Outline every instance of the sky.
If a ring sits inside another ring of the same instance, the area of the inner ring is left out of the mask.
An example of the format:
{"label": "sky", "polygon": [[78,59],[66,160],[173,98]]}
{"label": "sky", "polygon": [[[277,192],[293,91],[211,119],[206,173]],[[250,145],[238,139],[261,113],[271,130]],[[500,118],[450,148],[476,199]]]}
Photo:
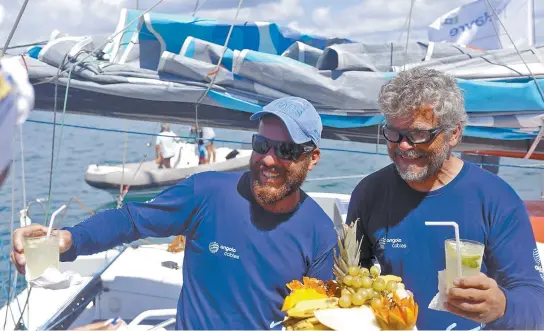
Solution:
{"label": "sky", "polygon": [[[244,0],[238,19],[250,21],[271,21],[294,28],[303,32],[332,37],[346,38],[357,41],[370,43],[379,42],[406,42],[406,24],[410,9],[410,0]],[[144,10],[155,4],[157,0],[30,0],[10,45],[14,45],[47,40],[54,29],[70,35],[111,34],[115,28],[121,8],[136,8],[137,3]],[[474,0],[416,0],[413,10],[410,40],[427,40],[427,26],[439,16],[463,4],[469,3]],[[203,18],[234,19],[238,0],[199,0],[200,8],[196,15]],[[24,0],[2,0],[3,12],[0,8],[0,48],[4,44],[22,5]],[[191,15],[198,0],[164,0],[153,11],[175,14]],[[535,17],[536,43],[544,43],[544,0],[535,0]]]}

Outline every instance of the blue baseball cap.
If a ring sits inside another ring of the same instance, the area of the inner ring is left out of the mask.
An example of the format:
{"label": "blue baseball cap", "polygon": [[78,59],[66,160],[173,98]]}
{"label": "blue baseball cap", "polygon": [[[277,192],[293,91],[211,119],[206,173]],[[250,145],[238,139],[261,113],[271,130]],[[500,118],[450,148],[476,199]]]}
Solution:
{"label": "blue baseball cap", "polygon": [[311,141],[318,147],[321,139],[321,134],[323,127],[320,116],[311,103],[304,99],[299,97],[282,97],[271,102],[260,111],[253,114],[249,120],[258,120],[267,114],[275,115],[281,119],[285,125],[294,143],[300,144]]}

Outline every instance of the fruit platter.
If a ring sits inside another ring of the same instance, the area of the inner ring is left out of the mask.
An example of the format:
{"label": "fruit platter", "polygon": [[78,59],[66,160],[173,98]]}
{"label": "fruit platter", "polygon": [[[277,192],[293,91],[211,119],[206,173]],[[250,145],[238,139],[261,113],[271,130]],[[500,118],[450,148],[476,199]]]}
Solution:
{"label": "fruit platter", "polygon": [[286,314],[283,324],[285,330],[336,330],[359,329],[367,331],[394,330],[417,330],[416,325],[418,313],[418,306],[412,293],[406,289],[400,277],[393,275],[382,275],[380,267],[374,264],[370,269],[359,266],[360,250],[361,243],[356,238],[358,220],[349,226],[344,224],[342,233],[338,239],[339,254],[335,253],[333,271],[335,279],[325,281],[305,276],[302,280],[294,280],[286,284],[291,293],[284,300],[282,309]]}

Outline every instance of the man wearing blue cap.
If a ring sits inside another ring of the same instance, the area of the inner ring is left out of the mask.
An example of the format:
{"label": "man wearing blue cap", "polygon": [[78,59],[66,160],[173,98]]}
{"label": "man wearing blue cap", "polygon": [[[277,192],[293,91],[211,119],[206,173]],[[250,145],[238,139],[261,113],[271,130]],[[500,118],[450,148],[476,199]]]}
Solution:
{"label": "man wearing blue cap", "polygon": [[[117,245],[148,237],[186,236],[186,247],[183,265],[183,286],[177,309],[176,329],[281,329],[284,314],[281,310],[284,298],[289,294],[286,283],[307,276],[325,280],[332,279],[333,253],[337,238],[333,223],[316,202],[300,189],[309,171],[314,168],[320,157],[319,145],[322,128],[320,116],[309,102],[301,98],[287,97],[273,101],[250,118],[259,121],[258,133],[253,136],[252,143],[253,152],[249,171],[241,173],[206,172],[193,175],[165,191],[147,203],[128,203],[119,209],[108,210],[94,215],[78,225],[60,230],[65,243],[60,248],[62,261],[72,261],[79,255],[88,255],[109,249]],[[47,230],[36,224],[15,231],[12,258],[20,271],[24,272],[24,256],[22,252],[22,238],[30,233]]]}

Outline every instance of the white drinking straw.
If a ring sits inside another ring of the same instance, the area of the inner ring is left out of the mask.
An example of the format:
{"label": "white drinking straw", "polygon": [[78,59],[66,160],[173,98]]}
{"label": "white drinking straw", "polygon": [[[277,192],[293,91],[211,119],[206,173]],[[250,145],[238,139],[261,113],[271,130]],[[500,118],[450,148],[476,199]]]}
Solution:
{"label": "white drinking straw", "polygon": [[61,207],[54,212],[53,213],[51,217],[51,218],[47,233],[47,239],[48,239],[52,231],[52,228],[55,218],[57,215],[59,213],[64,209],[66,208],[66,205],[62,205]]}
{"label": "white drinking straw", "polygon": [[455,222],[433,222],[427,221],[426,220],[425,225],[430,226],[450,226],[454,227],[456,244],[457,258],[458,273],[458,277],[462,277],[462,269],[460,252],[460,248],[461,244],[459,234],[459,228],[457,223]]}

